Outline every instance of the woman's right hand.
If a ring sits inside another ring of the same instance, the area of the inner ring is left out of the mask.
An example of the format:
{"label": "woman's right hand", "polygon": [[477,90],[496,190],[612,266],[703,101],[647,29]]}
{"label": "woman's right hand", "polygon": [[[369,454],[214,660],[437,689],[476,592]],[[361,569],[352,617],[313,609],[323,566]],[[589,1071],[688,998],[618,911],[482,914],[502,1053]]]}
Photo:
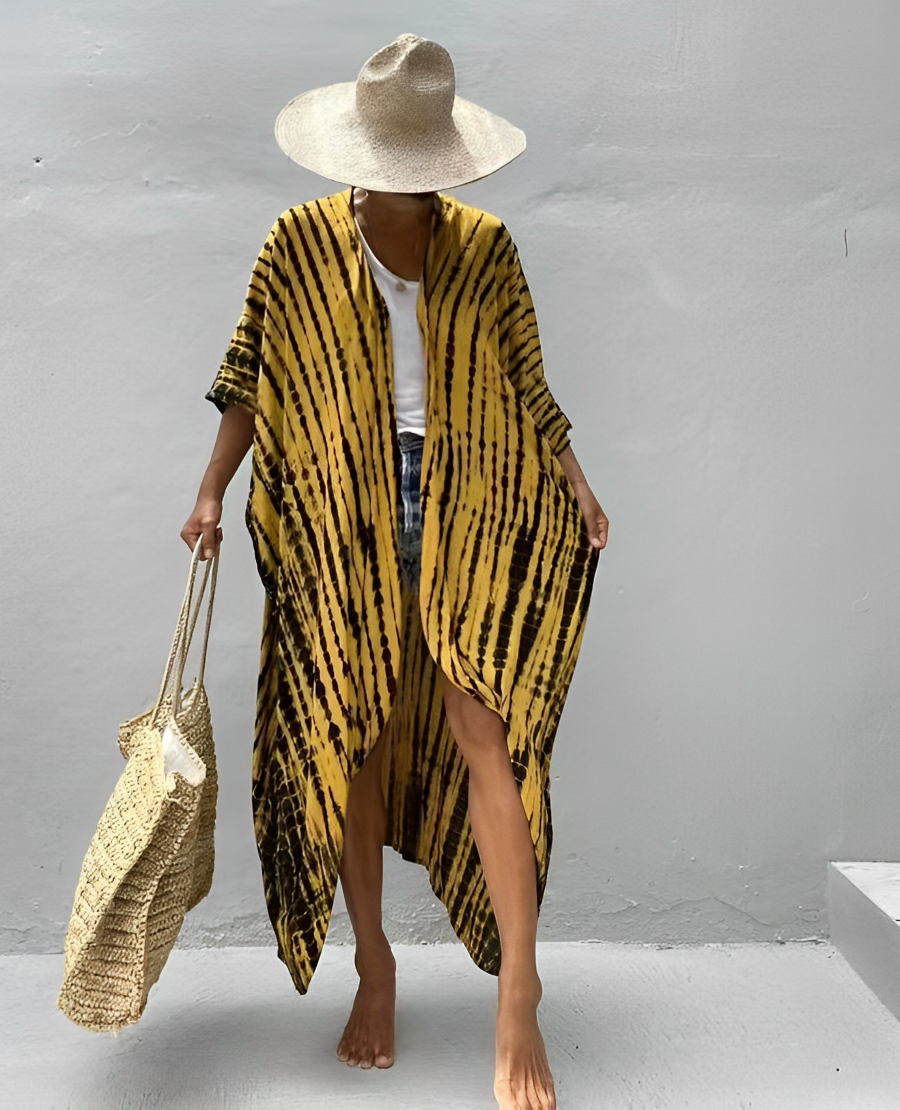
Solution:
{"label": "woman's right hand", "polygon": [[224,494],[241,461],[253,443],[256,416],[248,408],[235,404],[228,404],[223,413],[211,458],[200,486],[195,507],[180,534],[193,553],[199,537],[203,537],[201,556],[204,560],[218,554],[222,533],[219,523],[221,519]]}
{"label": "woman's right hand", "polygon": [[220,543],[223,537],[222,530],[219,526],[223,508],[222,501],[211,498],[198,498],[195,508],[182,529],[180,534],[193,553],[198,539],[202,534],[203,540],[200,558],[204,560],[218,554]]}

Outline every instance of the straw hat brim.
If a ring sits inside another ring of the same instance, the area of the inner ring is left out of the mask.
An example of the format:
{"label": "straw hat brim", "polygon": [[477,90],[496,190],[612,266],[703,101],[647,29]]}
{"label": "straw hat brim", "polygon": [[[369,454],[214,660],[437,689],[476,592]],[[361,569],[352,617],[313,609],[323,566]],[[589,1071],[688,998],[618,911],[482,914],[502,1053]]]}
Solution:
{"label": "straw hat brim", "polygon": [[311,90],[292,99],[280,110],[275,123],[275,137],[281,149],[295,162],[329,179],[377,191],[400,192],[440,191],[483,178],[503,167],[523,152],[526,146],[525,133],[498,115],[456,95],[451,120],[446,128],[422,134],[375,137],[366,127],[356,109],[356,82],[344,82]]}

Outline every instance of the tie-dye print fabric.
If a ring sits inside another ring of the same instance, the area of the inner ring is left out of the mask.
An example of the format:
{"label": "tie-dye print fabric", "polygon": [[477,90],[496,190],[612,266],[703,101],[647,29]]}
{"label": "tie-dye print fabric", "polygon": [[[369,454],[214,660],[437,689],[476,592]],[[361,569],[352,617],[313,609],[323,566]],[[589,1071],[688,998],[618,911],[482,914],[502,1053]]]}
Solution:
{"label": "tie-dye print fabric", "polygon": [[496,975],[500,965],[499,936],[467,811],[467,770],[446,722],[442,697],[443,676],[500,714],[507,724],[509,753],[534,842],[538,902],[543,900],[552,842],[549,775],[552,747],[581,644],[599,552],[590,545],[583,515],[557,454],[567,445],[570,424],[546,385],[532,300],[509,232],[497,218],[442,194],[416,306],[427,359],[426,429],[421,468],[422,572],[418,594],[404,587],[398,559],[398,478],[401,463],[394,408],[389,319],[356,233],[349,190],[284,210],[271,228],[253,269],[242,312],[208,397],[218,408],[239,404],[257,414],[246,519],[265,596],[252,767],[252,806],[266,902],[282,958],[300,994],[307,992],[329,925],[342,853],[345,806],[351,781],[384,729],[388,747],[383,783],[389,817],[387,842],[406,859],[423,865],[457,935],[479,968]]}

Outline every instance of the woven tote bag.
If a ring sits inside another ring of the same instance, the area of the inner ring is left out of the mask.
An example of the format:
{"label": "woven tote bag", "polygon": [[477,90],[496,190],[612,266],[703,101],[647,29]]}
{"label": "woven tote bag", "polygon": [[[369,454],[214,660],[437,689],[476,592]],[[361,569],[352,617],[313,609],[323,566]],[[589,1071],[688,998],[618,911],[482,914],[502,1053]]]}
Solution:
{"label": "woven tote bag", "polygon": [[[218,783],[209,704],[203,682],[218,567],[218,553],[207,561],[195,609],[191,611],[202,535],[194,548],[182,606],[159,693],[152,707],[119,726],[118,746],[127,763],[106,806],[83,861],[65,941],[64,977],[56,1004],[72,1021],[90,1031],[115,1033],[138,1021],[182,926],[184,917],[210,891],[214,864],[214,832]],[[209,589],[202,652],[197,676],[186,692],[182,689],[185,663],[208,583]]]}

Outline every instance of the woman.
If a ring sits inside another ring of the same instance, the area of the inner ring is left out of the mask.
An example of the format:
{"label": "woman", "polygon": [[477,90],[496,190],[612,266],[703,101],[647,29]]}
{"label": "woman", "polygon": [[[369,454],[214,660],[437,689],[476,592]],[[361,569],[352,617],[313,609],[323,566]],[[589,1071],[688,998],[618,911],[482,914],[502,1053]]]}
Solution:
{"label": "woman", "polygon": [[541,988],[535,961],[536,922],[546,882],[551,840],[548,761],[580,646],[592,582],[609,525],[568,444],[569,423],[546,386],[532,301],[510,234],[499,220],[438,191],[492,173],[524,150],[524,135],[507,122],[456,96],[452,62],[442,46],[405,34],[368,59],[356,80],[298,96],[279,113],[275,135],[289,157],[325,176],[357,186],[281,213],[259,253],[238,324],[208,397],[222,413],[219,435],[195,507],[181,534],[191,548],[202,534],[206,558],[219,548],[223,492],[251,444],[253,464],[246,516],[265,599],[252,770],[254,821],[267,905],[282,958],[299,992],[305,994],[323,946],[339,874],[355,936],[359,990],[336,1054],[349,1065],[387,1067],[394,1059],[395,962],[381,922],[382,846],[424,866],[457,934],[478,966],[499,977],[494,1094],[501,1107],[555,1107],[553,1083],[537,1020]]}

